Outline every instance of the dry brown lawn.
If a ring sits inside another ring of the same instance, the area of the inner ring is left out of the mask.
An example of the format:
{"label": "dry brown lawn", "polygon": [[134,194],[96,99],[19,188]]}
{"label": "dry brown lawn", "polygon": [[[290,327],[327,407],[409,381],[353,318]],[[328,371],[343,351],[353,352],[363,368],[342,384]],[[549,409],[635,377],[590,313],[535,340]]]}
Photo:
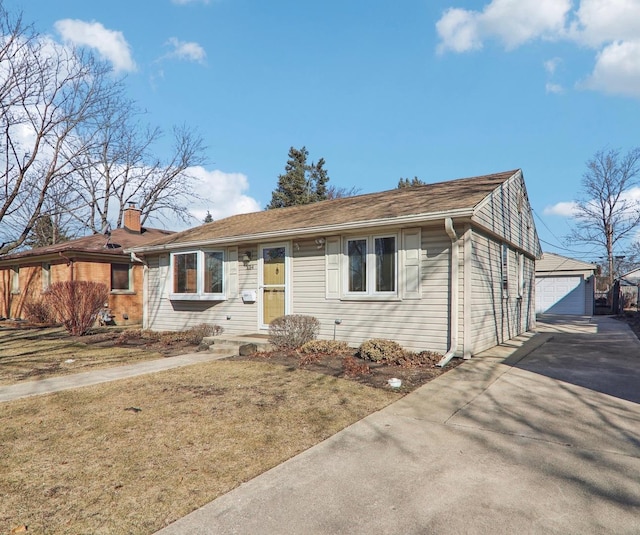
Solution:
{"label": "dry brown lawn", "polygon": [[0,328],[0,385],[12,384],[24,381],[34,380],[120,365],[133,363],[144,360],[162,358],[161,353],[128,347],[101,347],[83,342],[81,338],[70,337],[62,327],[57,328],[44,328],[22,329]]}
{"label": "dry brown lawn", "polygon": [[[397,399],[401,394],[318,373],[264,362],[217,361],[112,383],[0,404],[0,534],[21,526],[28,526],[28,533],[65,534],[149,534],[259,474],[332,435],[343,428]],[[37,340],[23,339],[25,353],[15,352],[18,360],[38,351]],[[60,349],[67,352],[56,358],[72,358],[75,348]]]}

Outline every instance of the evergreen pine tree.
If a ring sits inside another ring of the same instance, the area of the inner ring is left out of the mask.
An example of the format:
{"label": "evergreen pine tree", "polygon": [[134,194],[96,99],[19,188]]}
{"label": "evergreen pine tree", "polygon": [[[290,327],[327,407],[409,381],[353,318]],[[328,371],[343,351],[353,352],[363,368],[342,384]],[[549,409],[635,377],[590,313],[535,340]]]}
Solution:
{"label": "evergreen pine tree", "polygon": [[306,204],[327,199],[328,194],[327,187],[329,177],[324,167],[325,161],[322,157],[317,163],[307,164],[308,150],[304,146],[300,149],[290,148],[284,174],[279,175],[277,187],[272,193],[272,198],[267,209]]}
{"label": "evergreen pine tree", "polygon": [[398,183],[397,188],[411,187],[414,186],[425,185],[425,183],[416,176],[415,175],[413,179],[404,178],[400,178]]}
{"label": "evergreen pine tree", "polygon": [[24,244],[32,248],[47,246],[67,241],[69,239],[59,227],[55,223],[50,215],[43,215],[36,220],[27,239],[26,239]]}

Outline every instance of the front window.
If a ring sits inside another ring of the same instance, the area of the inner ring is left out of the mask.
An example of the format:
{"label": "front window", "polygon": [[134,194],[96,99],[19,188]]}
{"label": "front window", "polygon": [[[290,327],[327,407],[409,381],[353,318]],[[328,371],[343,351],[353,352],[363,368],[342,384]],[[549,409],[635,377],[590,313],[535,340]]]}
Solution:
{"label": "front window", "polygon": [[347,285],[348,293],[362,295],[395,294],[397,287],[397,236],[370,236],[346,240],[346,253],[348,260]]}
{"label": "front window", "polygon": [[197,253],[191,253],[173,254],[173,292],[178,294],[191,293],[197,293]]}
{"label": "front window", "polygon": [[394,292],[396,280],[396,265],[395,258],[396,252],[395,237],[384,237],[375,239],[376,275],[376,292]]}
{"label": "front window", "polygon": [[127,264],[111,264],[111,291],[130,291],[130,266]]}
{"label": "front window", "polygon": [[205,266],[204,275],[204,293],[220,294],[223,290],[223,252],[205,252],[204,255]]}
{"label": "front window", "polygon": [[172,299],[223,299],[225,290],[224,281],[224,253],[220,251],[204,251],[200,250],[181,253],[172,253],[171,257],[172,269]]}
{"label": "front window", "polygon": [[349,292],[367,292],[367,239],[348,240],[348,246],[349,282],[348,286]]}

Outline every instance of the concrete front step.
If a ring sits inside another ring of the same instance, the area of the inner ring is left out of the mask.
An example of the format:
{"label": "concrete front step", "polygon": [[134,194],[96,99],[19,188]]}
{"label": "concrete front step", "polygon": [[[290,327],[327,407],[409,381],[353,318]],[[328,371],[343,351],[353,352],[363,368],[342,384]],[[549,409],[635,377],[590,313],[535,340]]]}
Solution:
{"label": "concrete front step", "polygon": [[249,354],[255,352],[268,351],[273,348],[266,339],[262,338],[247,336],[215,336],[211,337],[204,337],[202,342],[209,345],[209,351],[219,355],[228,355]]}

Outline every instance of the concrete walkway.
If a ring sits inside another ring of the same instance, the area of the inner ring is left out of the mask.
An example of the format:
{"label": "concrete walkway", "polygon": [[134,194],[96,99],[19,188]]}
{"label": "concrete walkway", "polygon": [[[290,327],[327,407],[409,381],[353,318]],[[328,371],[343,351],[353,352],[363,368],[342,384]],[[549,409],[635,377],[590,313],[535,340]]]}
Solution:
{"label": "concrete walkway", "polygon": [[0,402],[4,402],[32,396],[46,394],[64,390],[94,385],[102,383],[156,372],[209,361],[224,358],[224,355],[202,352],[154,360],[150,360],[128,365],[95,370],[74,374],[34,381],[30,381],[7,386],[0,386]]}
{"label": "concrete walkway", "polygon": [[525,336],[477,357],[299,455],[252,480],[158,532],[163,535],[214,534],[405,534],[640,533],[640,343],[624,323],[604,317],[540,324],[540,334]]}

